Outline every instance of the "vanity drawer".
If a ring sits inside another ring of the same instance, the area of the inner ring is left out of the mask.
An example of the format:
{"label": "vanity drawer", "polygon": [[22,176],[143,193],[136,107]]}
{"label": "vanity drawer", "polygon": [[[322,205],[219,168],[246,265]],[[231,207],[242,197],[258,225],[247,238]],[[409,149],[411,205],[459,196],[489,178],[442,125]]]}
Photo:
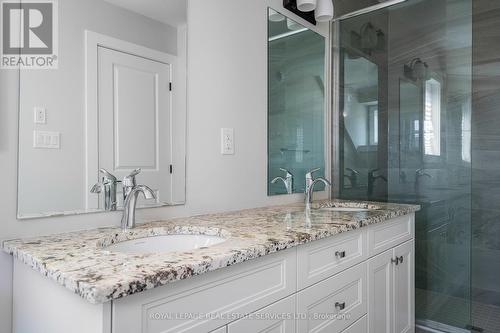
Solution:
{"label": "vanity drawer", "polygon": [[362,317],[367,314],[367,271],[366,262],[325,280],[298,293],[297,300],[297,310],[299,314],[298,327],[298,332],[304,333],[309,332],[322,333],[341,332]]}
{"label": "vanity drawer", "polygon": [[243,314],[251,313],[292,294],[296,291],[296,253],[295,248],[282,252],[216,271],[127,297],[113,302],[113,333],[181,333],[207,333],[229,323]]}
{"label": "vanity drawer", "polygon": [[364,333],[368,332],[368,321],[367,316],[365,316],[359,320],[354,324],[348,328],[344,331],[341,333]]}
{"label": "vanity drawer", "polygon": [[368,228],[368,255],[372,257],[414,238],[414,214],[399,217],[388,221],[373,225]]}
{"label": "vanity drawer", "polygon": [[367,237],[365,228],[363,229],[346,232],[330,238],[300,246],[297,251],[298,283],[299,289],[303,289],[329,277],[334,275],[367,259]]}

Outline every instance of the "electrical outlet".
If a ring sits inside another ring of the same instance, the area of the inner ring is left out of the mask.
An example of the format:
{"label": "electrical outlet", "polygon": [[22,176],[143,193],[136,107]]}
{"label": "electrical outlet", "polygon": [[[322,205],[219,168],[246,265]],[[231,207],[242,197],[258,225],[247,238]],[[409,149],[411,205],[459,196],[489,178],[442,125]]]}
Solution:
{"label": "electrical outlet", "polygon": [[58,132],[35,131],[34,131],[34,145],[33,143],[34,148],[53,149],[60,149],[60,133]]}
{"label": "electrical outlet", "polygon": [[224,155],[234,155],[235,151],[234,144],[234,129],[230,128],[223,128],[221,131],[221,153]]}
{"label": "electrical outlet", "polygon": [[35,107],[34,110],[34,123],[37,124],[46,124],[46,109],[41,107]]}

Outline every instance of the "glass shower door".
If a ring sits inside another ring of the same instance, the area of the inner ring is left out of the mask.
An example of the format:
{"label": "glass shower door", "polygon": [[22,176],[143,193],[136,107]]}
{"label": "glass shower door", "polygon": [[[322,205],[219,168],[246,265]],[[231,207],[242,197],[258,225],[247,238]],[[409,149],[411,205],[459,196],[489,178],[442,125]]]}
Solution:
{"label": "glass shower door", "polygon": [[472,11],[471,0],[410,0],[402,3],[340,21],[340,107],[339,111],[340,137],[340,194],[342,198],[386,201],[421,205],[422,209],[416,216],[416,324],[422,329],[433,329],[446,332],[467,332],[471,324],[471,126],[472,54]]}

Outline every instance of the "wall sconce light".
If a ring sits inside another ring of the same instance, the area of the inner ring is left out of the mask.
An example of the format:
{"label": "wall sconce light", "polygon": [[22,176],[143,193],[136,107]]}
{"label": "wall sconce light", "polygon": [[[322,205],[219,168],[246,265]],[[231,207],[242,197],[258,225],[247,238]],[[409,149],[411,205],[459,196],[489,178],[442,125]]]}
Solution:
{"label": "wall sconce light", "polygon": [[315,12],[315,18],[317,22],[327,22],[333,19],[334,13],[334,8],[332,0],[318,0]]}
{"label": "wall sconce light", "polygon": [[283,6],[290,11],[307,21],[314,25],[318,22],[327,22],[333,19],[334,13],[334,8],[332,0],[283,0]]}
{"label": "wall sconce light", "polygon": [[404,67],[404,76],[413,81],[419,81],[428,79],[429,75],[429,71],[428,64],[420,59],[421,58],[414,58],[409,64],[405,64]]}
{"label": "wall sconce light", "polygon": [[351,45],[355,48],[359,50],[368,55],[372,55],[373,52],[378,51],[384,51],[386,47],[385,44],[386,44],[385,35],[381,29],[377,29],[371,22],[366,22],[360,29],[359,33],[355,31],[351,31]]}
{"label": "wall sconce light", "polygon": [[314,11],[316,8],[317,4],[317,0],[297,0],[297,9],[303,12],[307,12]]}
{"label": "wall sconce light", "polygon": [[297,0],[283,0],[283,7],[295,14],[314,25],[317,23],[315,17],[314,11],[312,11],[304,12],[298,9],[297,4]]}

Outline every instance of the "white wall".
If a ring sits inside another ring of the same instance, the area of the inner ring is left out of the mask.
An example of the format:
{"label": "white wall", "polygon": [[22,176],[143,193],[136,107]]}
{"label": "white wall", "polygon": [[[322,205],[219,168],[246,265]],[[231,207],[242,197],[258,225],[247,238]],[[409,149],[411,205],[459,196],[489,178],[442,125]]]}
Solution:
{"label": "white wall", "polygon": [[[266,6],[272,3],[274,8],[280,8],[282,2],[278,0],[254,0],[250,1],[236,0],[189,1],[188,16],[188,119],[187,162],[187,205],[179,207],[171,207],[139,211],[137,219],[145,221],[214,212],[301,201],[302,195],[269,198],[266,194],[267,142],[266,136],[267,106],[267,55]],[[0,71],[0,172],[3,190],[0,195],[0,239],[5,239],[53,233],[111,225],[119,225],[120,213],[110,213],[21,221],[16,220],[17,134],[17,92],[18,80],[15,72]],[[0,261],[0,332],[10,332],[11,288],[2,288],[9,284],[12,271],[12,260],[2,252]],[[236,154],[232,156],[220,156],[219,145],[220,127],[235,127]],[[326,36],[328,28],[322,25],[321,32]]]}

